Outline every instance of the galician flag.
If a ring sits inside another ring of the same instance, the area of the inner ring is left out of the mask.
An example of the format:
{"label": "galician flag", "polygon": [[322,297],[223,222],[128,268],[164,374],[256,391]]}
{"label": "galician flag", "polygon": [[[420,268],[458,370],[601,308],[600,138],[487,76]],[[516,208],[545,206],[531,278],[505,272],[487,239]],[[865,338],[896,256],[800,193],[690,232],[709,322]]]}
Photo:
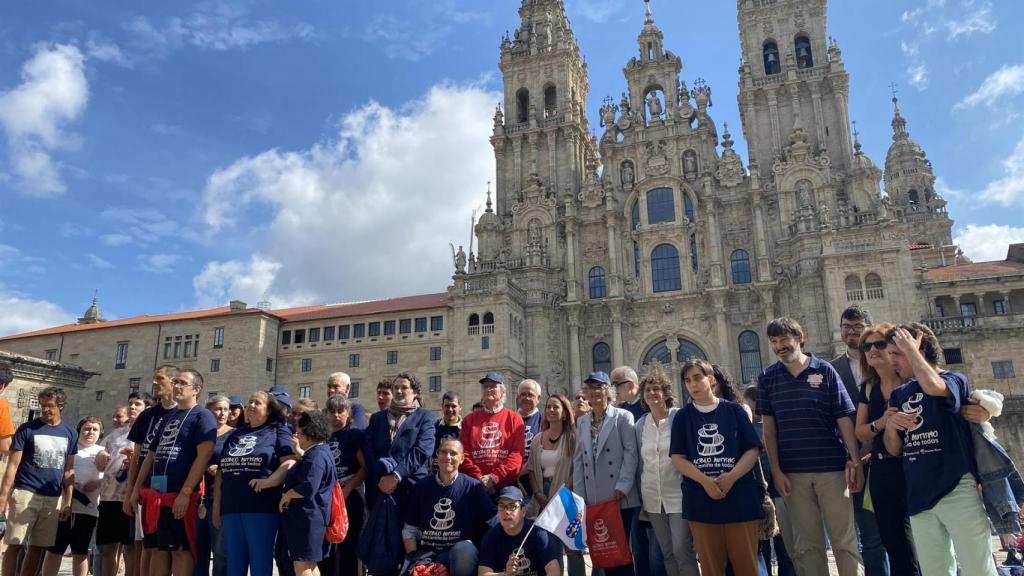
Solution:
{"label": "galician flag", "polygon": [[548,531],[562,540],[567,547],[574,550],[583,550],[586,546],[585,513],[586,507],[582,497],[574,493],[563,485],[537,517],[534,524]]}

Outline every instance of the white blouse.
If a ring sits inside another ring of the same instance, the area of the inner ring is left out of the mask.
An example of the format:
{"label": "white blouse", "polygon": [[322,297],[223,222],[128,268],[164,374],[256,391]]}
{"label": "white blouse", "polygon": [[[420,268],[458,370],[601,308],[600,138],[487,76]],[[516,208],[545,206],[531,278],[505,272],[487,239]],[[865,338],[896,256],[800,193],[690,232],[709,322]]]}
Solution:
{"label": "white blouse", "polygon": [[554,476],[559,460],[560,449],[558,448],[552,449],[542,448],[540,456],[540,462],[543,478],[550,479]]}
{"label": "white blouse", "polygon": [[662,422],[656,424],[654,416],[648,413],[643,424],[641,457],[643,462],[643,470],[640,480],[640,487],[644,510],[650,513],[682,513],[682,500],[681,477],[672,463],[670,454],[671,432],[670,420],[667,416]]}

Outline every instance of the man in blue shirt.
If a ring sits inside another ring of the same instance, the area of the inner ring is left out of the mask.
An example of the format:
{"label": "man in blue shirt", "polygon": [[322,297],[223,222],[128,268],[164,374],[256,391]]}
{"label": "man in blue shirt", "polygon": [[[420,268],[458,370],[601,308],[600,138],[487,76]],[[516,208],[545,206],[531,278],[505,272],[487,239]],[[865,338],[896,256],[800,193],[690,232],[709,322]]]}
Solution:
{"label": "man in blue shirt", "polygon": [[972,392],[964,374],[942,370],[939,365],[941,348],[933,332],[921,323],[900,325],[886,334],[890,362],[898,375],[909,381],[892,392],[889,405],[897,409],[885,424],[884,439],[886,450],[895,456],[901,456],[907,491],[907,507],[922,574],[955,576],[958,563],[964,575],[995,576],[997,572],[992,555],[990,526],[977,485],[969,426],[960,413]]}
{"label": "man in blue shirt", "polygon": [[457,473],[463,459],[464,449],[457,438],[447,437],[442,439],[438,448],[438,474],[416,483],[405,507],[405,524],[403,530],[404,549],[408,555],[423,548],[436,554],[436,561],[444,564],[452,576],[475,576],[477,567],[477,547],[487,528],[487,522],[495,515],[495,506],[481,483],[468,475]]}
{"label": "man in blue shirt", "polygon": [[19,426],[13,437],[9,454],[9,461],[0,486],[0,512],[8,512],[7,529],[4,538],[7,548],[3,557],[2,576],[14,576],[19,555],[27,547],[21,570],[22,576],[35,576],[43,550],[54,544],[58,522],[71,516],[74,456],[77,452],[78,437],[76,431],[61,420],[61,413],[66,404],[66,394],[61,388],[49,387],[38,393],[40,417]]}
{"label": "man in blue shirt", "polygon": [[559,576],[561,572],[559,561],[560,550],[554,546],[545,530],[530,530],[532,523],[525,520],[525,499],[521,491],[513,486],[506,486],[498,492],[498,514],[499,524],[492,527],[485,536],[481,546],[479,560],[479,576]]}
{"label": "man in blue shirt", "polygon": [[759,377],[757,411],[762,417],[765,448],[769,458],[773,482],[778,492],[785,500],[794,537],[792,556],[798,574],[805,576],[828,576],[828,569],[823,524],[827,529],[840,576],[863,576],[863,564],[858,548],[851,493],[862,489],[863,478],[851,416],[854,406],[836,371],[830,364],[804,352],[805,334],[798,322],[790,318],[779,318],[768,324],[767,333],[774,352],[780,360],[766,369]]}

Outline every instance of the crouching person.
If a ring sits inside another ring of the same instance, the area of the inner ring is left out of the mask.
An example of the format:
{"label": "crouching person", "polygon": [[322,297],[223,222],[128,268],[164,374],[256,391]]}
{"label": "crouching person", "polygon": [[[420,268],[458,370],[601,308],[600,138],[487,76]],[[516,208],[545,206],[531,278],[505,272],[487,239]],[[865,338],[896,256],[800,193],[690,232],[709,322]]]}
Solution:
{"label": "crouching person", "polygon": [[484,537],[479,558],[479,576],[525,575],[534,576],[560,576],[561,570],[559,563],[561,549],[550,541],[548,533],[544,530],[530,530],[533,523],[525,520],[526,515],[524,497],[521,491],[512,485],[501,489],[498,495],[498,514],[499,524],[491,528]]}
{"label": "crouching person", "polygon": [[284,485],[280,506],[282,515],[281,530],[288,535],[287,543],[296,576],[319,576],[318,563],[328,554],[330,545],[325,539],[326,529],[330,521],[332,502],[332,490],[337,478],[332,453],[326,442],[331,435],[327,416],[321,411],[306,411],[297,416],[295,433],[303,454],[299,462],[288,471]]}
{"label": "crouching person", "polygon": [[444,437],[439,444],[437,454],[437,474],[431,478],[425,478],[415,485],[406,506],[403,533],[404,548],[408,556],[417,556],[424,552],[434,553],[434,562],[444,564],[451,576],[475,576],[477,572],[478,545],[488,527],[487,522],[494,517],[496,508],[480,481],[458,471],[464,459],[464,448],[456,437]]}

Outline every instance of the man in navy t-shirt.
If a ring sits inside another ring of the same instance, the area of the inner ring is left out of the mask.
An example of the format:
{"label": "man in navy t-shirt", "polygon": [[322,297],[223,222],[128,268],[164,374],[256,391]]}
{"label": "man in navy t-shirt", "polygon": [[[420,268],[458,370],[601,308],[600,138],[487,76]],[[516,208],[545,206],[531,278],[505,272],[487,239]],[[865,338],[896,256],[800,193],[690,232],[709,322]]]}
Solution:
{"label": "man in navy t-shirt", "polygon": [[438,449],[438,473],[416,484],[406,505],[403,533],[404,548],[408,554],[423,548],[435,553],[438,562],[445,564],[452,576],[472,576],[476,574],[477,560],[477,546],[487,529],[487,523],[495,514],[495,506],[481,483],[467,475],[457,473],[465,452],[458,439],[449,437],[442,440]]}
{"label": "man in navy t-shirt", "polygon": [[3,558],[2,575],[14,576],[20,552],[27,546],[21,574],[35,574],[43,551],[54,544],[58,521],[70,517],[73,482],[73,468],[78,438],[76,431],[61,420],[61,413],[66,403],[66,394],[61,388],[49,387],[38,393],[40,417],[19,426],[13,437],[9,454],[9,461],[0,486],[0,512],[7,511],[7,528],[4,538],[7,548]]}
{"label": "man in navy t-shirt", "polygon": [[[197,405],[197,399],[203,388],[203,378],[196,370],[184,369],[172,381],[176,409],[164,415],[160,427],[148,446],[149,450],[140,468],[139,477],[147,482],[147,498],[161,498],[157,525],[157,547],[150,559],[150,573],[186,576],[192,573],[194,563],[185,525],[189,521],[194,522],[198,496],[195,492],[211,457],[216,438],[217,422],[207,408]],[[139,501],[144,490],[137,481],[131,499],[133,504]],[[175,494],[171,507],[165,507],[161,496]],[[143,523],[148,523],[144,512]]]}
{"label": "man in navy t-shirt", "polygon": [[773,482],[778,492],[785,500],[795,541],[791,555],[798,573],[813,576],[828,574],[824,526],[827,530],[840,576],[863,576],[863,565],[856,534],[851,493],[862,489],[863,477],[858,456],[858,446],[850,416],[854,411],[854,406],[835,369],[828,363],[802,351],[806,336],[798,322],[790,318],[779,318],[769,323],[767,331],[773,350],[780,360],[766,369],[759,377],[757,411],[762,416],[765,448],[769,458]]}
{"label": "man in navy t-shirt", "polygon": [[[525,520],[526,515],[524,497],[521,491],[513,486],[507,486],[498,492],[498,514],[499,524],[491,527],[482,541],[479,558],[479,576],[502,576],[506,575],[527,576],[558,576],[562,573],[559,564],[560,548],[551,541],[548,532],[542,529],[530,530],[532,523]],[[524,538],[529,530],[529,534],[524,543]]]}
{"label": "man in navy t-shirt", "polygon": [[519,486],[528,500],[532,495],[532,488],[528,476],[525,472],[525,464],[529,458],[530,450],[534,437],[539,436],[543,415],[539,407],[541,403],[542,391],[539,383],[532,379],[524,379],[519,385],[517,391],[517,402],[518,412],[524,423],[524,439],[525,439],[523,460],[524,470],[519,479]]}
{"label": "man in navy t-shirt", "polygon": [[896,456],[901,456],[907,488],[907,506],[918,557],[923,574],[955,574],[958,563],[964,575],[996,576],[996,569],[992,556],[990,526],[977,485],[969,426],[960,414],[960,409],[967,404],[971,391],[965,375],[939,369],[940,346],[933,332],[921,323],[900,325],[886,334],[891,364],[899,376],[910,380],[891,394],[889,405],[900,410],[891,416],[885,426],[884,439],[886,450]]}

